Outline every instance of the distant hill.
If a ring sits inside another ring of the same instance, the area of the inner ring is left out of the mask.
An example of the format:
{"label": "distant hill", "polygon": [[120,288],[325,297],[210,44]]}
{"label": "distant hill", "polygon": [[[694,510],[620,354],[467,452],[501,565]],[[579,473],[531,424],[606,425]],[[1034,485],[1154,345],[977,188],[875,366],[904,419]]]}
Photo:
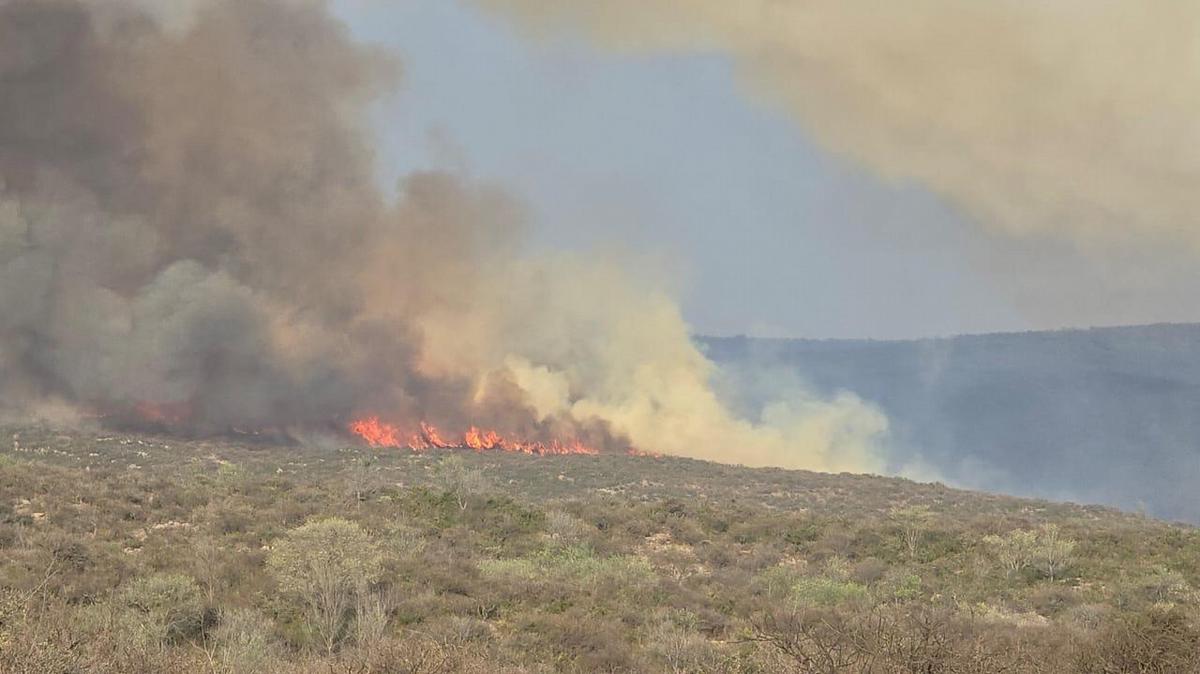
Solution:
{"label": "distant hill", "polygon": [[[1146,511],[1160,517],[1200,522],[1200,341],[1200,324],[1166,324],[1145,326],[996,334],[905,341],[699,338],[708,355],[731,372],[794,373],[819,393],[849,390],[884,410],[891,420],[894,470],[919,459],[953,484],[1017,494],[1099,503]],[[762,404],[768,390],[742,391],[747,405]]]}

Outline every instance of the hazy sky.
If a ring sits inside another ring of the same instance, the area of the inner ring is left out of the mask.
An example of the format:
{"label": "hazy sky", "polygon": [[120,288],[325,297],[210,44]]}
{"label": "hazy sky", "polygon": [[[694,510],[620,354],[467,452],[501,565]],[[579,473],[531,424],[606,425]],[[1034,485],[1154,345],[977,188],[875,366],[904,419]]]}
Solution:
{"label": "hazy sky", "polygon": [[400,4],[339,0],[336,7],[358,36],[396,51],[406,64],[402,89],[377,107],[380,171],[390,181],[415,168],[450,168],[507,187],[529,206],[535,245],[563,247],[617,246],[657,256],[677,279],[685,316],[698,333],[888,338],[1085,325],[1196,319],[1191,303],[1200,287],[1191,259],[1153,262],[1154,272],[1132,252],[1118,263],[1087,257],[1068,243],[990,233],[920,185],[886,182],[868,170],[818,148],[799,125],[768,103],[746,96],[734,62],[723,53],[616,54],[568,36],[545,41],[529,41],[504,19],[455,0],[406,0]]}

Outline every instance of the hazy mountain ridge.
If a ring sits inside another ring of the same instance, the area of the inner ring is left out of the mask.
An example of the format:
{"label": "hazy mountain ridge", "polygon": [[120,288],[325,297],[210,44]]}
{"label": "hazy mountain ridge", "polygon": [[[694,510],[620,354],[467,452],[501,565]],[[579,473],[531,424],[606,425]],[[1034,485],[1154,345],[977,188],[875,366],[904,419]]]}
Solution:
{"label": "hazy mountain ridge", "polygon": [[[1110,504],[1126,508],[1144,508],[1155,516],[1200,521],[1200,496],[1193,487],[1200,476],[1200,324],[1161,324],[1157,325],[978,335],[901,341],[734,338],[698,338],[710,357],[732,372],[767,372],[795,374],[820,394],[848,390],[879,406],[890,418],[893,469],[921,462],[955,484],[1015,493]],[[763,402],[751,386],[744,402],[751,408]]]}

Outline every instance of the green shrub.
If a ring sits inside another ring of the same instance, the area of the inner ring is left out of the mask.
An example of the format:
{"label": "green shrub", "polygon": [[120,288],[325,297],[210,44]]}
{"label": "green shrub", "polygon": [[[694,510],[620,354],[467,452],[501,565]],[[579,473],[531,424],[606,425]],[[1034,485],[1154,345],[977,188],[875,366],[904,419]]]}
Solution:
{"label": "green shrub", "polygon": [[847,581],[841,581],[823,577],[806,577],[793,584],[790,590],[790,599],[799,604],[821,606],[835,606],[848,603],[865,601],[869,596],[866,588],[859,584]]}
{"label": "green shrub", "polygon": [[136,579],[117,596],[117,602],[137,617],[154,639],[162,643],[168,643],[195,639],[201,635],[212,616],[205,606],[201,589],[193,578],[179,574],[156,574]]}
{"label": "green shrub", "polygon": [[299,601],[306,608],[310,626],[318,634],[327,653],[331,653],[342,639],[355,603],[370,583],[376,581],[382,571],[383,560],[374,541],[358,524],[337,517],[313,521],[293,530],[282,540],[275,542],[267,561],[283,592]]}
{"label": "green shrub", "polygon": [[895,569],[886,573],[876,588],[876,595],[880,600],[902,602],[914,600],[922,595],[922,585],[920,577],[916,574],[904,569]]}
{"label": "green shrub", "polygon": [[582,545],[543,550],[528,557],[482,561],[479,565],[480,571],[486,575],[501,575],[531,580],[548,579],[569,580],[588,583],[610,581],[625,585],[634,585],[649,582],[654,578],[653,568],[645,558],[634,556],[621,556],[599,557],[591,547]]}

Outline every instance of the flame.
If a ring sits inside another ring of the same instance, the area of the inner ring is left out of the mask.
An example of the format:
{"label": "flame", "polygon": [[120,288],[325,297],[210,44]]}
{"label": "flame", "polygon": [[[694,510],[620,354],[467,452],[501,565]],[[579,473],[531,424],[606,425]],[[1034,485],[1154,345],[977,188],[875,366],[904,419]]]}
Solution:
{"label": "flame", "polygon": [[400,447],[399,430],[394,426],[382,422],[376,417],[370,417],[358,420],[350,424],[350,431],[364,440],[372,447]]}
{"label": "flame", "polygon": [[471,449],[477,452],[498,451],[536,455],[595,455],[601,452],[577,439],[542,441],[528,441],[507,437],[496,431],[471,426],[461,434],[444,436],[437,427],[427,422],[420,422],[416,432],[407,432],[399,426],[381,421],[378,417],[372,416],[353,421],[349,426],[350,432],[362,439],[371,447],[382,448],[405,448],[418,452],[433,448],[450,449]]}
{"label": "flame", "polygon": [[148,423],[169,426],[181,424],[188,419],[191,413],[191,407],[187,402],[177,403],[155,403],[147,401],[139,401],[133,404],[133,413],[143,421]]}

